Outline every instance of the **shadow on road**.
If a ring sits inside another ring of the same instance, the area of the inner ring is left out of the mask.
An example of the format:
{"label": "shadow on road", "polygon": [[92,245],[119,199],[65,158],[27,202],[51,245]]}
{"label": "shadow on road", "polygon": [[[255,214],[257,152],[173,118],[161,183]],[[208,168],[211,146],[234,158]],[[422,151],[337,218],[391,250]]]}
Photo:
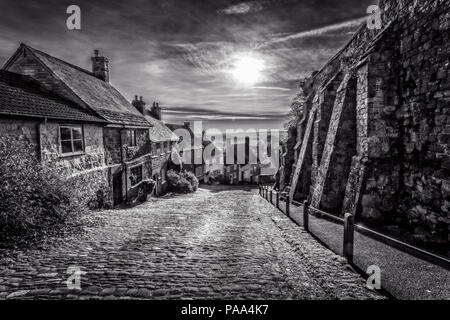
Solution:
{"label": "shadow on road", "polygon": [[247,192],[257,192],[258,189],[256,185],[223,185],[219,184],[217,185],[213,185],[201,184],[199,187],[214,193],[217,193],[230,191],[241,190]]}

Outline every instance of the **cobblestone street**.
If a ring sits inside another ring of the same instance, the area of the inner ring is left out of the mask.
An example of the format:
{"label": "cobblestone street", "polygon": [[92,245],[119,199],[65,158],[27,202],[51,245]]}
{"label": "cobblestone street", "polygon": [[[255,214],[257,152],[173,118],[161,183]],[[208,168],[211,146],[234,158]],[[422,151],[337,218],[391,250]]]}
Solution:
{"label": "cobblestone street", "polygon": [[[86,227],[86,232],[63,239],[56,239],[43,249],[37,249],[21,252],[4,252],[0,274],[0,299],[20,298],[69,299],[177,299],[181,298],[232,299],[376,299],[384,297],[365,288],[365,281],[341,258],[322,246],[308,234],[260,197],[255,190],[226,187],[199,189],[194,195],[169,196],[151,201],[130,209],[121,209],[91,213],[101,218],[102,224]],[[67,271],[68,266],[78,266],[87,274],[81,275],[81,290],[68,290],[66,281],[70,275]]]}

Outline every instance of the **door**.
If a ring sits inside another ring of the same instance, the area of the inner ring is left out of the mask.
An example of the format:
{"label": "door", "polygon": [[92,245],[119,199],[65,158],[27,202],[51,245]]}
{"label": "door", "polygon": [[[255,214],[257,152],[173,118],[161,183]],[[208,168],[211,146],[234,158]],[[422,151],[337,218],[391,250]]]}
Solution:
{"label": "door", "polygon": [[119,171],[113,174],[113,203],[115,207],[121,203],[122,203],[122,171]]}
{"label": "door", "polygon": [[155,184],[154,194],[156,197],[160,196],[161,192],[161,182],[160,178],[158,174],[154,174],[153,177],[153,181],[154,179],[156,186]]}

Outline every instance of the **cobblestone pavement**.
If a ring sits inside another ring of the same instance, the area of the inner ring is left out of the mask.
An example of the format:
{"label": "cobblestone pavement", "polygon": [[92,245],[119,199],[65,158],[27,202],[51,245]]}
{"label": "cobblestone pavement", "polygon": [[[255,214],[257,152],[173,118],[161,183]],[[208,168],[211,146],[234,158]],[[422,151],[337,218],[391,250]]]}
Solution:
{"label": "cobblestone pavement", "polygon": [[[226,187],[198,190],[194,195],[171,196],[154,200],[130,209],[112,210],[92,213],[103,221],[101,225],[86,227],[86,231],[78,235],[55,240],[44,248],[7,253],[14,258],[3,259],[0,274],[0,299],[18,298],[23,299],[133,299],[137,298],[152,299],[208,298],[225,299],[378,299],[384,297],[367,289],[363,280],[344,260],[319,244],[311,237],[253,191]],[[87,274],[81,275],[81,290],[67,288],[68,266],[78,266]]]}

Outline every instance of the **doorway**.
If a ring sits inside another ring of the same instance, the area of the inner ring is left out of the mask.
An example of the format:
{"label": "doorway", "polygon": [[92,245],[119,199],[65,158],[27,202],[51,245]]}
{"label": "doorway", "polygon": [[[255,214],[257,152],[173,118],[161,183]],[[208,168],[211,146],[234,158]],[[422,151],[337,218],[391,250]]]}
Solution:
{"label": "doorway", "polygon": [[113,174],[113,205],[116,206],[122,203],[123,199],[122,186],[122,171],[119,170]]}

